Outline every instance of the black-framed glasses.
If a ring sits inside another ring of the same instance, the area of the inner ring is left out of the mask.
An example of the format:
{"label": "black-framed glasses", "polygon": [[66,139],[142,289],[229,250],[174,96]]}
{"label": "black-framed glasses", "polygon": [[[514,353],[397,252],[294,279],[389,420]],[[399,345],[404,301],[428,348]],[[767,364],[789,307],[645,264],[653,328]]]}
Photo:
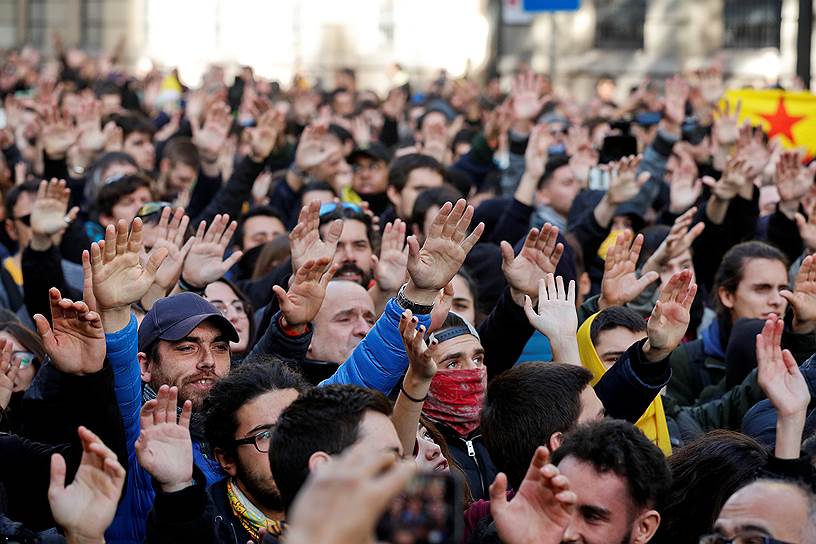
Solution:
{"label": "black-framed glasses", "polygon": [[236,446],[252,444],[259,453],[268,453],[272,432],[272,427],[270,426],[269,428],[261,429],[254,434],[244,438],[234,440],[233,444]]}
{"label": "black-framed glasses", "polygon": [[737,535],[731,538],[727,538],[719,534],[709,534],[704,536],[699,539],[699,544],[791,544],[786,542],[778,540],[768,535],[755,532],[746,532]]}
{"label": "black-framed glasses", "polygon": [[30,224],[31,214],[27,214],[27,215],[16,217],[13,219],[19,221],[25,225],[25,226],[30,227]]}
{"label": "black-framed glasses", "polygon": [[137,212],[136,217],[144,219],[143,218],[157,214],[162,212],[163,209],[168,208],[172,206],[170,202],[156,201],[151,201],[153,202],[148,202],[142,205]]}

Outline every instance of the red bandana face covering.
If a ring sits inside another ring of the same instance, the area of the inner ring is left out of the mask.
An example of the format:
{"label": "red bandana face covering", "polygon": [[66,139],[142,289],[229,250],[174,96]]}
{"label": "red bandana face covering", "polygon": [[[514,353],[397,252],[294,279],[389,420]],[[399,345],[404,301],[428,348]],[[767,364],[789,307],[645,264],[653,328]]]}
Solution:
{"label": "red bandana face covering", "polygon": [[431,383],[427,399],[423,408],[424,414],[431,420],[447,425],[461,436],[466,437],[479,426],[479,419],[486,388],[486,370],[484,366],[473,369],[447,370],[438,371]]}

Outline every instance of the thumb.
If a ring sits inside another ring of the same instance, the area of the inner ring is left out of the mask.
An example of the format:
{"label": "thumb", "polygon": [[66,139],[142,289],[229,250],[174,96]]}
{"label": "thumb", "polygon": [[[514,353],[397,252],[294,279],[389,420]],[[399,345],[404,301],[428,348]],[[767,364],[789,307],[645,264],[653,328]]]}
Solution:
{"label": "thumb", "polygon": [[55,340],[51,327],[47,319],[41,314],[36,314],[33,316],[38,334],[39,335],[46,347],[50,346]]}
{"label": "thumb", "polygon": [[494,517],[505,508],[507,507],[507,499],[506,495],[507,491],[507,479],[505,473],[499,473],[492,484],[491,484],[489,489],[491,502],[490,500],[491,513]]}
{"label": "thumb", "polygon": [[795,215],[795,221],[797,226],[800,231],[807,225],[807,221],[804,216],[800,213],[797,212]]}
{"label": "thumb", "polygon": [[636,283],[639,293],[646,289],[649,285],[659,279],[659,274],[655,271],[649,271],[638,279]]}
{"label": "thumb", "polygon": [[789,304],[794,305],[795,298],[794,293],[789,290],[781,290],[780,292],[779,290],[779,295],[786,299],[787,300]]}
{"label": "thumb", "polygon": [[503,240],[500,244],[501,253],[503,264],[503,266],[510,266],[515,258],[513,248],[508,242]]}
{"label": "thumb", "polygon": [[531,324],[534,323],[538,316],[533,309],[532,302],[531,298],[527,295],[525,295],[524,300],[524,311],[526,315],[528,320]]}
{"label": "thumb", "polygon": [[280,308],[288,307],[289,302],[286,291],[282,287],[278,285],[274,285],[272,288],[273,292],[276,296],[278,300]]}
{"label": "thumb", "polygon": [[419,244],[417,239],[413,234],[406,239],[409,250],[409,256],[413,258],[417,258],[419,254],[420,249]]}
{"label": "thumb", "polygon": [[700,181],[706,186],[710,188],[714,188],[716,186],[717,182],[713,177],[709,176],[703,176]]}
{"label": "thumb", "polygon": [[66,466],[64,458],[59,454],[53,454],[51,458],[49,494],[50,498],[64,491],[65,485]]}
{"label": "thumb", "polygon": [[154,277],[159,268],[164,261],[168,254],[168,248],[162,247],[150,256],[146,264],[145,271],[150,277]]}

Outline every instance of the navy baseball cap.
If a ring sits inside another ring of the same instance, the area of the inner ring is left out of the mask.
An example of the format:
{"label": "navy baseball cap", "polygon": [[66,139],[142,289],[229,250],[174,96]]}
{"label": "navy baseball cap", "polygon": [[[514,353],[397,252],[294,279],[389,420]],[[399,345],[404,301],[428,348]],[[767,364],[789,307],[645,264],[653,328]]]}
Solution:
{"label": "navy baseball cap", "polygon": [[215,307],[202,297],[196,294],[188,292],[183,292],[172,296],[159,299],[145,316],[138,330],[138,348],[140,352],[145,352],[156,340],[177,341],[185,337],[200,324],[204,321],[210,319],[223,331],[230,341],[238,342],[239,338],[234,326]]}

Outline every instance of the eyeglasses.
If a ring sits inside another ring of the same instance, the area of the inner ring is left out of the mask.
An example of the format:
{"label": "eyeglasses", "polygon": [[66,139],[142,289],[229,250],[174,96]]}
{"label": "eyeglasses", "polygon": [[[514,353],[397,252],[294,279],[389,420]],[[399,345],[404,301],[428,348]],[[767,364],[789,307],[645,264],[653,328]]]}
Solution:
{"label": "eyeglasses", "polygon": [[16,220],[21,222],[26,226],[30,227],[30,223],[31,214],[26,215],[14,218],[14,220]]}
{"label": "eyeglasses", "polygon": [[362,214],[363,212],[361,207],[355,204],[349,203],[340,203],[332,202],[330,203],[326,203],[321,205],[319,213],[321,217],[330,213],[334,212],[338,207],[342,207],[343,210],[349,210],[353,212],[358,214]]}
{"label": "eyeglasses", "polygon": [[142,205],[137,212],[136,217],[143,218],[157,214],[162,212],[163,209],[173,206],[169,202],[153,201],[154,202],[149,202]]}
{"label": "eyeglasses", "polygon": [[33,353],[26,351],[12,351],[12,360],[13,364],[17,366],[21,369],[25,368],[31,365],[36,357]]}
{"label": "eyeglasses", "polygon": [[711,534],[700,537],[699,544],[790,544],[776,539],[770,536],[754,532],[743,533],[731,538],[727,538],[718,534]]}
{"label": "eyeglasses", "polygon": [[259,453],[268,453],[269,449],[272,431],[272,427],[271,424],[269,428],[263,429],[250,436],[243,438],[234,440],[233,444],[236,446],[252,444]]}
{"label": "eyeglasses", "polygon": [[213,306],[224,316],[228,316],[230,308],[237,314],[246,315],[246,307],[242,301],[236,300],[229,304],[222,301],[217,300],[215,301],[210,301]]}

